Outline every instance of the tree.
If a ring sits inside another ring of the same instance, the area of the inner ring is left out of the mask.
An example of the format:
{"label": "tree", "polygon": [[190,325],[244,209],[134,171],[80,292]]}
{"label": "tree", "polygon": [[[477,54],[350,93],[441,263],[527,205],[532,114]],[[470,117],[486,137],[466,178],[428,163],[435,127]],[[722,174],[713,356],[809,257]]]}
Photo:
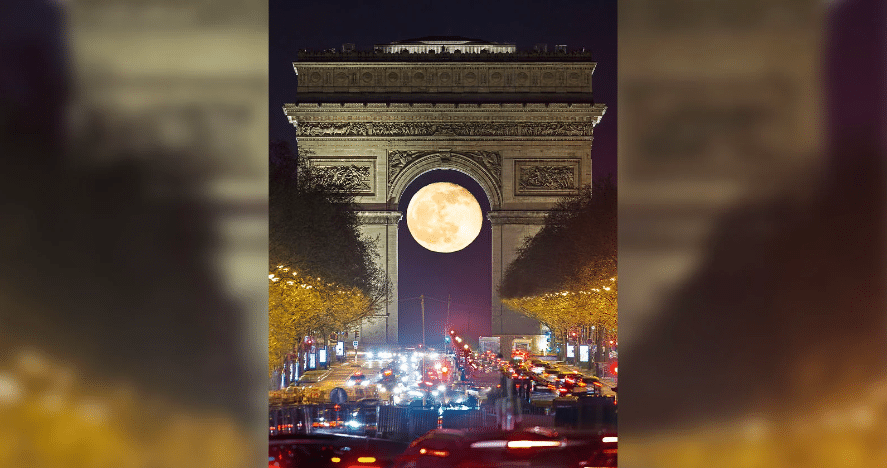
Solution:
{"label": "tree", "polygon": [[271,142],[269,151],[269,373],[283,365],[286,355],[296,350],[301,354],[301,345],[306,335],[328,337],[330,332],[339,331],[369,318],[383,300],[388,300],[388,279],[375,263],[376,254],[374,243],[360,235],[352,193],[355,189],[344,184],[331,185],[295,154],[286,142]]}
{"label": "tree", "polygon": [[544,226],[536,235],[526,240],[517,257],[508,267],[499,288],[500,296],[507,306],[539,321],[550,328],[554,334],[565,342],[570,330],[586,330],[594,327],[596,339],[614,338],[617,330],[617,255],[616,188],[611,178],[607,178],[582,188],[577,195],[562,199],[548,215]]}
{"label": "tree", "polygon": [[368,317],[374,311],[377,304],[357,288],[326,282],[321,278],[281,265],[269,274],[269,374],[280,366],[286,355],[292,352],[294,347],[299,349],[305,337],[313,335],[327,337],[329,332],[344,329]]}

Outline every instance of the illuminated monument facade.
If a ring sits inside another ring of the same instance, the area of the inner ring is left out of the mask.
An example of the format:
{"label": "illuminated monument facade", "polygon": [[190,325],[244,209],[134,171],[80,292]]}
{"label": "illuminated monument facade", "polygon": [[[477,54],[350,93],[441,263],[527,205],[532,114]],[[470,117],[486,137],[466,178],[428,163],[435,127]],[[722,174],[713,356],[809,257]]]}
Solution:
{"label": "illuminated monument facade", "polygon": [[503,306],[496,290],[502,275],[526,237],[534,235],[542,226],[545,214],[561,196],[574,194],[581,185],[591,183],[591,146],[593,131],[607,107],[592,100],[592,75],[596,65],[589,53],[568,51],[561,45],[556,52],[518,52],[514,45],[456,37],[429,37],[376,45],[373,51],[356,51],[348,44],[341,51],[302,52],[293,67],[298,76],[298,103],[284,105],[284,113],[296,128],[300,156],[334,180],[350,180],[360,187],[355,199],[360,205],[364,233],[378,240],[381,264],[393,282],[391,300],[379,310],[376,319],[361,328],[362,343],[398,343],[397,274],[397,225],[401,217],[401,196],[409,184],[423,173],[437,169],[458,170],[472,177],[484,190],[492,207],[488,215],[492,225],[492,333],[498,335],[539,334],[540,324]]}

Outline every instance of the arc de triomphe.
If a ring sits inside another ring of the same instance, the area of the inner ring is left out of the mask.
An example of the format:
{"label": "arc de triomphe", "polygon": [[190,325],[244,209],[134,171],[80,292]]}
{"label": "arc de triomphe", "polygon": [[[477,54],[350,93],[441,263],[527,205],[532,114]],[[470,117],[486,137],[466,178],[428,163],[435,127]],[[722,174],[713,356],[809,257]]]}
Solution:
{"label": "arc de triomphe", "polygon": [[515,46],[455,37],[430,37],[378,45],[374,52],[303,52],[293,65],[298,77],[298,103],[284,105],[285,114],[296,128],[300,155],[332,179],[349,179],[359,184],[356,200],[361,206],[362,232],[379,240],[380,261],[393,283],[391,299],[378,313],[377,319],[361,328],[362,343],[398,343],[397,270],[399,208],[404,190],[417,176],[435,169],[459,170],[475,179],[489,197],[492,229],[492,334],[539,334],[539,323],[504,307],[495,289],[522,241],[540,230],[546,213],[561,196],[574,194],[580,186],[591,182],[591,144],[594,128],[607,108],[592,101],[592,75],[596,64],[587,52],[517,52]]}

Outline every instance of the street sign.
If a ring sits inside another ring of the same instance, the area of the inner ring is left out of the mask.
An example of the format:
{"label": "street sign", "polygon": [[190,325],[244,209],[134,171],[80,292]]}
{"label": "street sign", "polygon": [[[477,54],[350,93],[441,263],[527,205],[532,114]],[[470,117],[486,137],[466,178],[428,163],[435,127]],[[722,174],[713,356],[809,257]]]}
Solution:
{"label": "street sign", "polygon": [[590,338],[586,340],[586,344],[590,345],[593,344],[593,340]]}
{"label": "street sign", "polygon": [[356,347],[354,348],[358,347],[358,341],[354,340],[356,341],[353,341],[353,347]]}

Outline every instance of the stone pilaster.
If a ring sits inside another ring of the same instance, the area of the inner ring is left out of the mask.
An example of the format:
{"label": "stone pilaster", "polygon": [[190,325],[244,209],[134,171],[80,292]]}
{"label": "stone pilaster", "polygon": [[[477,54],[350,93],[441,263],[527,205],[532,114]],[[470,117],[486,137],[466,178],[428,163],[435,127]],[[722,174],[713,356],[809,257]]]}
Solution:
{"label": "stone pilaster", "polygon": [[377,265],[390,279],[389,300],[380,305],[372,318],[361,325],[361,345],[383,344],[394,345],[398,344],[398,290],[397,285],[398,247],[398,224],[402,217],[402,213],[398,211],[360,211],[356,213],[360,223],[360,229],[361,233],[371,239],[375,239],[379,255]]}
{"label": "stone pilaster", "polygon": [[498,287],[508,266],[517,257],[517,249],[523,244],[523,240],[538,233],[544,224],[547,211],[534,211],[500,210],[487,213],[492,226],[492,280],[493,288],[491,304],[492,316],[492,334],[497,335],[532,335],[540,333],[540,326],[539,322],[515,311],[503,304],[498,293]]}

